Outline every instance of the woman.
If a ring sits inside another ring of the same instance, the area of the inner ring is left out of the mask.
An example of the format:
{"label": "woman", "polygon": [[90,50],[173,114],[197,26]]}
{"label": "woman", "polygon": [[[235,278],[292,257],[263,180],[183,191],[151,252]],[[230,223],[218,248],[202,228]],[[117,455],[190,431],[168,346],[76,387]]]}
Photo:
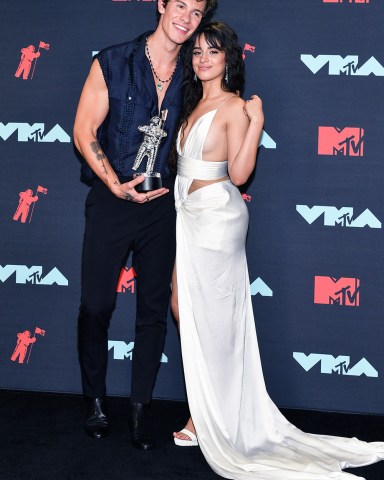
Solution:
{"label": "woman", "polygon": [[207,461],[216,473],[226,478],[241,480],[250,478],[264,480],[315,480],[357,478],[340,470],[344,468],[369,464],[384,458],[384,443],[367,443],[354,439],[306,434],[297,429],[283,417],[266,392],[260,361],[251,302],[245,248],[248,219],[247,209],[236,186],[245,182],[254,169],[258,142],[263,123],[261,100],[255,96],[245,103],[238,95],[243,85],[242,53],[235,34],[228,26],[216,22],[204,26],[198,31],[194,44],[191,63],[195,79],[187,83],[185,118],[177,139],[178,162],[175,192],[177,213],[177,253],[172,302],[173,311],[180,316],[180,330],[185,377],[189,404],[193,423],[189,421],[187,435],[180,432],[174,434],[176,443],[193,442],[193,430],[195,426],[200,447]]}

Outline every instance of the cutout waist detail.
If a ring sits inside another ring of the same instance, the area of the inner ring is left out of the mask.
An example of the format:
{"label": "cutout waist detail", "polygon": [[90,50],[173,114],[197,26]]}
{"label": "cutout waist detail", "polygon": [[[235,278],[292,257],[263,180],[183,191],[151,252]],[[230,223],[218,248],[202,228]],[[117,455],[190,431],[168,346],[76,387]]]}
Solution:
{"label": "cutout waist detail", "polygon": [[178,155],[177,172],[178,175],[194,179],[207,180],[215,180],[220,179],[227,176],[228,161],[224,161],[216,162],[193,159],[186,157],[182,155]]}

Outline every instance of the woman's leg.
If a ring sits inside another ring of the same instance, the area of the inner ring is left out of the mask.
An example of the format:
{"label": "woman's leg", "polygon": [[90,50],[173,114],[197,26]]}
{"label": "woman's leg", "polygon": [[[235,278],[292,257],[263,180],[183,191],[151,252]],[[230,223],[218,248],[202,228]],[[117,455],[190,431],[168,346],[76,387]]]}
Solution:
{"label": "woman's leg", "polygon": [[[172,286],[171,305],[172,313],[174,317],[177,324],[178,329],[180,329],[179,323],[180,321],[179,317],[178,300],[177,279],[176,266],[175,264],[172,276]],[[173,436],[179,440],[183,440],[190,441],[191,439],[187,434],[180,432],[173,432]],[[196,433],[191,416],[187,422],[184,428],[188,430],[194,434]]]}

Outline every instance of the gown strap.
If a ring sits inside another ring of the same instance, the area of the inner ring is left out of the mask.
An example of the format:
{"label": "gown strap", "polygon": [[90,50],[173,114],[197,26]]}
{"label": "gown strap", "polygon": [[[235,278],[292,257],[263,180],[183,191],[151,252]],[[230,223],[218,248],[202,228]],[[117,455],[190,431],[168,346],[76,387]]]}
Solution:
{"label": "gown strap", "polygon": [[228,101],[229,99],[234,97],[238,95],[234,94],[226,98],[217,106],[215,110],[216,112],[220,109],[222,105]]}

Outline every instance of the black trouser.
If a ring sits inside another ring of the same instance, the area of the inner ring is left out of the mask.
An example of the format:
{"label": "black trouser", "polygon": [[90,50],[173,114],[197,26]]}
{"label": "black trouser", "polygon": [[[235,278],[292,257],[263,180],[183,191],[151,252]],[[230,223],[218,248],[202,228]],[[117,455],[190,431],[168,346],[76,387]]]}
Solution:
{"label": "black trouser", "polygon": [[86,223],[83,246],[82,269],[82,292],[78,328],[79,356],[82,375],[83,390],[85,395],[95,398],[106,394],[106,376],[108,356],[108,326],[115,306],[117,285],[121,269],[125,264],[128,254],[132,251],[132,264],[137,274],[136,281],[136,322],[134,351],[132,358],[132,378],[131,401],[149,404],[163,349],[166,330],[166,317],[170,293],[170,285],[175,256],[175,212],[173,192],[173,179],[165,179],[163,183],[171,191],[165,195],[152,201],[140,204],[118,199],[109,190],[100,180],[96,180],[86,200]]}

